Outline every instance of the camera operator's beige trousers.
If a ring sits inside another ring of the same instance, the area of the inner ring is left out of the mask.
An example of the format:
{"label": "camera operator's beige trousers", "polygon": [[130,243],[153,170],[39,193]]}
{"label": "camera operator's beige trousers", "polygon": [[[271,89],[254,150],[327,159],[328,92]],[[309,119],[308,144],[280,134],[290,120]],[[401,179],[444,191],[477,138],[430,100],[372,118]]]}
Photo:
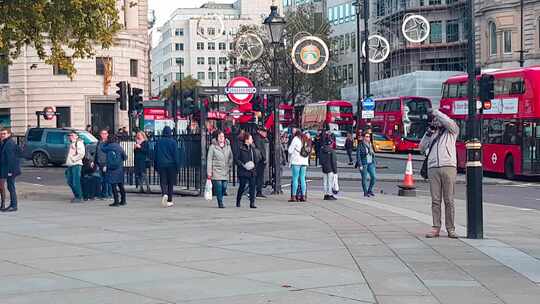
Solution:
{"label": "camera operator's beige trousers", "polygon": [[457,172],[456,167],[440,167],[438,168],[429,168],[428,173],[432,203],[432,207],[433,227],[440,229],[441,225],[441,207],[442,201],[444,198],[445,208],[445,224],[447,232],[455,232],[455,227],[454,222],[455,212],[454,195]]}

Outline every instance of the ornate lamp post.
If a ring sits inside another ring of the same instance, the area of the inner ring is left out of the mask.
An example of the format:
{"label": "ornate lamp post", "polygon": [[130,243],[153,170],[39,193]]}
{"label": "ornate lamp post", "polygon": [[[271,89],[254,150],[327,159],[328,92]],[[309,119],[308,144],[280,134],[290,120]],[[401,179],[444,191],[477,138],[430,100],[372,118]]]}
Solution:
{"label": "ornate lamp post", "polygon": [[[268,33],[272,44],[273,58],[273,66],[272,85],[278,85],[278,73],[276,53],[277,48],[281,46],[286,22],[285,18],[279,15],[275,1],[273,1],[270,9],[271,11],[268,17],[264,20],[263,24],[267,26]],[[273,97],[274,101],[274,133],[273,131],[274,139],[274,187],[273,194],[282,194],[281,183],[281,157],[280,152],[281,148],[280,143],[279,110],[279,105],[281,97]]]}

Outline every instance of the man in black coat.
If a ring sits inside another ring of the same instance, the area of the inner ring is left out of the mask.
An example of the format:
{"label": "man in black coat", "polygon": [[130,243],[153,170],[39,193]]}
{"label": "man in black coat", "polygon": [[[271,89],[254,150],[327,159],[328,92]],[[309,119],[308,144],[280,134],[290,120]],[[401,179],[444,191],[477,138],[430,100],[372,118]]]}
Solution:
{"label": "man in black coat", "polygon": [[333,188],[335,175],[337,174],[337,160],[335,152],[332,148],[332,141],[329,137],[325,136],[322,141],[323,145],[320,151],[320,162],[323,174],[323,186],[325,194],[324,196],[324,200],[336,200],[333,194]]}
{"label": "man in black coat", "polygon": [[258,133],[253,136],[255,146],[260,153],[259,158],[261,160],[257,163],[256,172],[256,198],[266,199],[266,196],[262,192],[264,181],[265,169],[267,161],[267,146],[269,142],[267,135],[267,130],[263,127],[259,127]]}
{"label": "man in black coat", "polygon": [[13,212],[18,210],[17,201],[17,197],[15,185],[15,178],[21,174],[20,163],[19,157],[21,153],[19,148],[11,137],[11,131],[6,128],[0,129],[0,139],[3,141],[0,149],[0,162],[2,165],[0,168],[0,178],[6,180],[7,184],[7,188],[10,194],[10,205],[6,208],[2,209],[2,212]]}

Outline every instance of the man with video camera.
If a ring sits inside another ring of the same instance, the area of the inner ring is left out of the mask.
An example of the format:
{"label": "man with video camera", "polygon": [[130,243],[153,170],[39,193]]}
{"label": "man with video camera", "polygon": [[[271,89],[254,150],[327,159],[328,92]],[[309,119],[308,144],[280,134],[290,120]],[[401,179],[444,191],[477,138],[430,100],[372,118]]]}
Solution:
{"label": "man with video camera", "polygon": [[420,143],[420,149],[427,159],[427,178],[429,178],[430,189],[432,201],[432,208],[433,226],[431,232],[425,235],[429,238],[439,237],[441,225],[441,206],[443,198],[445,205],[445,225],[449,237],[454,239],[458,237],[455,231],[454,220],[455,211],[454,202],[454,188],[456,180],[457,171],[456,142],[459,132],[459,128],[456,122],[443,113],[437,110],[428,109],[429,121],[429,126]]}

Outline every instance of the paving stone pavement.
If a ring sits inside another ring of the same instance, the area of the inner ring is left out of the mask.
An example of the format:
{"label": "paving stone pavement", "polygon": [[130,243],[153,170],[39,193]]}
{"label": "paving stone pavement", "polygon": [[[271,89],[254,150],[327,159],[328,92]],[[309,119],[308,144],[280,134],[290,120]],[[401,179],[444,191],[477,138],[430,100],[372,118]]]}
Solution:
{"label": "paving stone pavement", "polygon": [[[367,200],[352,194],[342,194],[340,200],[331,202],[318,199],[319,193],[312,192],[309,203],[287,203],[284,195],[258,202],[259,209],[233,208],[232,197],[226,197],[226,209],[215,209],[215,203],[192,197],[177,197],[174,208],[160,208],[158,197],[129,195],[127,207],[112,208],[102,201],[71,205],[62,199],[46,200],[30,199],[20,202],[20,212],[0,215],[0,303],[80,304],[127,303],[161,304],[168,303],[236,303],[240,304],[339,303],[425,304],[438,303],[539,303],[540,287],[535,268],[540,254],[540,212],[490,205],[485,206],[487,240],[424,239],[423,235],[429,228],[429,203],[426,198],[401,198],[382,196]],[[463,227],[464,213],[463,202],[458,202],[457,221]],[[521,268],[511,264],[526,258],[529,264]]]}

